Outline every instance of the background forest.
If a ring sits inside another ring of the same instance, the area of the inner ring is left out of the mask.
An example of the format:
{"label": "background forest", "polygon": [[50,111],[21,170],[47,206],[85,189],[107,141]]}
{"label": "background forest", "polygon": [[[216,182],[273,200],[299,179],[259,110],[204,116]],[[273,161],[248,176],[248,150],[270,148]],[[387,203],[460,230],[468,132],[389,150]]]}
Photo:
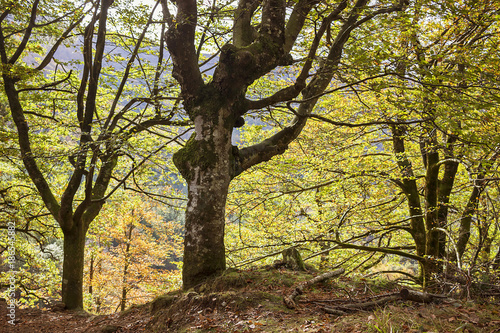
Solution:
{"label": "background forest", "polygon": [[[193,164],[205,168],[218,153],[210,147],[192,146],[208,125],[199,123],[196,112],[213,112],[214,102],[199,111],[190,88],[192,72],[180,69],[193,50],[204,97],[215,95],[209,88],[231,74],[230,64],[271,64],[265,70],[256,65],[259,77],[248,76],[241,89],[248,105],[244,112],[218,117],[231,123],[226,149],[233,169],[228,184],[223,227],[223,255],[229,268],[247,268],[256,265],[272,265],[286,248],[295,247],[308,267],[321,270],[345,269],[348,276],[367,278],[381,276],[435,292],[448,292],[460,286],[498,286],[500,270],[500,48],[500,2],[496,1],[273,1],[199,1],[191,48],[175,43],[175,29],[182,31],[189,1],[174,2],[33,0],[18,2],[0,0],[0,85],[0,290],[7,299],[10,275],[8,223],[15,222],[15,276],[19,306],[44,307],[62,298],[68,306],[99,314],[112,313],[182,287],[184,249],[186,222],[198,207],[215,216],[207,193],[199,197],[210,202],[195,208]],[[283,5],[283,21],[308,8],[292,46],[284,45],[290,58],[277,60],[262,50],[266,12]],[[268,143],[277,150],[270,155],[260,152],[258,163],[244,160],[255,149]],[[240,24],[261,32],[260,38],[238,33]],[[234,93],[231,108],[241,102],[242,93],[226,86],[227,97]],[[299,122],[303,122],[293,138],[281,138]],[[245,52],[262,55],[251,62]],[[194,284],[189,270],[183,281]],[[188,161],[182,154],[195,151]]]}

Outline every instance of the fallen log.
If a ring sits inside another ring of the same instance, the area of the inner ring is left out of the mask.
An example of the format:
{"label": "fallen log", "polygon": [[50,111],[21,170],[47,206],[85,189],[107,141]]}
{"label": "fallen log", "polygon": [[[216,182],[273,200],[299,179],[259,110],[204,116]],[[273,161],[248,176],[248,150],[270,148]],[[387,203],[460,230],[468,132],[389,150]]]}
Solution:
{"label": "fallen log", "polygon": [[295,309],[296,307],[295,298],[303,294],[303,291],[305,288],[317,283],[324,281],[331,278],[339,276],[346,271],[342,268],[341,268],[334,271],[323,274],[316,277],[307,281],[300,283],[289,296],[285,296],[283,300],[286,307],[290,309]]}
{"label": "fallen log", "polygon": [[444,295],[434,294],[427,293],[414,290],[411,290],[404,288],[400,291],[400,296],[403,300],[407,300],[420,303],[427,303],[436,302],[440,300],[445,299],[448,297]]}

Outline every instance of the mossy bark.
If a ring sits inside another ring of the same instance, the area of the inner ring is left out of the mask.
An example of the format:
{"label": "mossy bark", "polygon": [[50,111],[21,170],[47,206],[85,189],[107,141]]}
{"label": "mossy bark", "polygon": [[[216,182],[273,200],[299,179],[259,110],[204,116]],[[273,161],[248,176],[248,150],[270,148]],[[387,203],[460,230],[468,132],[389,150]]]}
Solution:
{"label": "mossy bark", "polygon": [[306,269],[305,265],[299,252],[295,247],[285,249],[282,253],[283,257],[283,261],[287,264],[286,265],[292,269],[301,271],[305,271]]}
{"label": "mossy bark", "polygon": [[195,119],[195,126],[196,132],[183,148],[174,155],[174,163],[188,183],[188,202],[186,212],[183,267],[183,286],[186,290],[195,286],[225,270],[226,265],[224,239],[225,219],[225,205],[232,172],[230,164],[232,151],[231,139],[232,127],[227,125],[226,119],[231,116],[230,110],[220,107],[218,113],[208,111],[203,115],[198,115]]}

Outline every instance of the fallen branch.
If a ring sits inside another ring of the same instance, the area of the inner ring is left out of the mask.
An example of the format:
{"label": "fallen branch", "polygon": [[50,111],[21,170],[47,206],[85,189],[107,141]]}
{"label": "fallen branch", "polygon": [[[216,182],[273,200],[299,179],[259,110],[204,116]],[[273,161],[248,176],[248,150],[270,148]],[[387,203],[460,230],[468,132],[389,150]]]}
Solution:
{"label": "fallen branch", "polygon": [[300,283],[295,289],[292,294],[284,297],[284,303],[288,309],[292,309],[296,308],[295,298],[303,294],[303,290],[307,287],[312,285],[340,275],[344,273],[345,269],[341,268],[334,271],[323,274],[316,277],[307,281]]}
{"label": "fallen branch", "polygon": [[392,295],[375,300],[366,302],[345,304],[337,307],[343,310],[367,310],[377,306],[384,305],[388,303],[393,302],[397,300],[400,300],[402,298],[397,294],[393,295]]}
{"label": "fallen branch", "polygon": [[409,300],[414,302],[423,303],[427,303],[436,302],[440,300],[448,298],[448,297],[444,295],[434,294],[427,293],[414,290],[410,290],[405,288],[400,291],[400,295],[401,299],[405,300]]}
{"label": "fallen branch", "polygon": [[406,300],[421,303],[425,303],[438,302],[448,298],[445,295],[431,294],[404,288],[398,293],[392,293],[384,296],[378,299],[363,302],[343,304],[333,307],[322,307],[322,310],[329,314],[342,315],[350,311],[368,310],[374,307],[381,306],[393,302],[401,300]]}

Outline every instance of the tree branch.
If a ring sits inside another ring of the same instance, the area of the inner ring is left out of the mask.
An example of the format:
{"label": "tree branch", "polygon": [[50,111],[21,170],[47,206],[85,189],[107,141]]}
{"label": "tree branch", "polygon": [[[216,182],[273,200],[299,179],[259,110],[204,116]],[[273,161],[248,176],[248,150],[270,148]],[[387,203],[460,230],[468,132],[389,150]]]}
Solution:
{"label": "tree branch", "polygon": [[300,104],[298,111],[299,116],[294,119],[291,124],[271,137],[258,144],[241,149],[235,159],[237,162],[233,177],[252,166],[270,159],[274,156],[281,154],[288,148],[288,144],[298,136],[306,123],[308,117],[302,117],[302,115],[310,114],[318,99],[313,96],[323,93],[331,81],[334,72],[340,61],[344,46],[348,39],[356,21],[368,0],[358,0],[356,4],[350,13],[349,17],[344,23],[330,49],[327,59],[315,76],[303,91],[304,100],[310,99]]}
{"label": "tree branch", "polygon": [[100,139],[104,139],[104,132],[110,133],[114,130],[114,126],[110,126],[108,129],[108,126],[112,120],[117,106],[129,77],[130,71],[134,62],[137,57],[142,42],[146,35],[147,30],[152,22],[152,18],[157,7],[160,1],[158,0],[155,5],[151,11],[147,24],[144,26],[143,30],[136,43],[133,51],[127,64],[124,72],[122,78],[120,85],[117,90],[114,98],[112,104],[109,114],[103,127],[109,130],[103,131],[103,133],[100,137]]}
{"label": "tree branch", "polygon": [[30,39],[32,30],[35,25],[39,0],[35,0],[32,6],[30,20],[25,32],[22,40],[20,44],[17,48],[15,52],[9,60],[8,63],[10,64],[14,64],[18,59],[24,51],[29,40]]}
{"label": "tree branch", "polygon": [[[204,84],[198,64],[198,60],[195,45],[195,33],[197,22],[197,7],[196,0],[183,0],[177,2],[178,7],[175,24],[171,25],[166,34],[167,47],[173,59],[173,66],[172,75],[179,83],[181,87],[181,94],[184,99],[185,103],[189,104],[196,96],[199,90]],[[167,6],[166,2],[162,2],[162,6]]]}
{"label": "tree branch", "polygon": [[420,262],[425,262],[426,260],[425,258],[420,256],[405,252],[397,250],[380,247],[374,247],[358,245],[340,242],[336,240],[326,239],[322,239],[322,241],[329,242],[336,244],[338,247],[348,249],[353,249],[365,251],[370,252],[378,252],[396,255],[416,260]]}
{"label": "tree branch", "polygon": [[236,47],[243,47],[247,46],[253,42],[255,38],[255,34],[257,33],[251,24],[253,14],[260,4],[261,4],[262,0],[240,0],[237,8],[234,15],[233,32],[233,42]]}
{"label": "tree branch", "polygon": [[[70,71],[66,77],[60,80],[49,83],[38,87],[19,89],[18,92],[31,91],[48,90],[52,90],[47,88],[49,88],[54,87],[60,84],[69,80],[72,74],[72,70],[70,70]],[[70,93],[72,93],[71,91],[65,90],[59,90],[57,91],[62,91]]]}

